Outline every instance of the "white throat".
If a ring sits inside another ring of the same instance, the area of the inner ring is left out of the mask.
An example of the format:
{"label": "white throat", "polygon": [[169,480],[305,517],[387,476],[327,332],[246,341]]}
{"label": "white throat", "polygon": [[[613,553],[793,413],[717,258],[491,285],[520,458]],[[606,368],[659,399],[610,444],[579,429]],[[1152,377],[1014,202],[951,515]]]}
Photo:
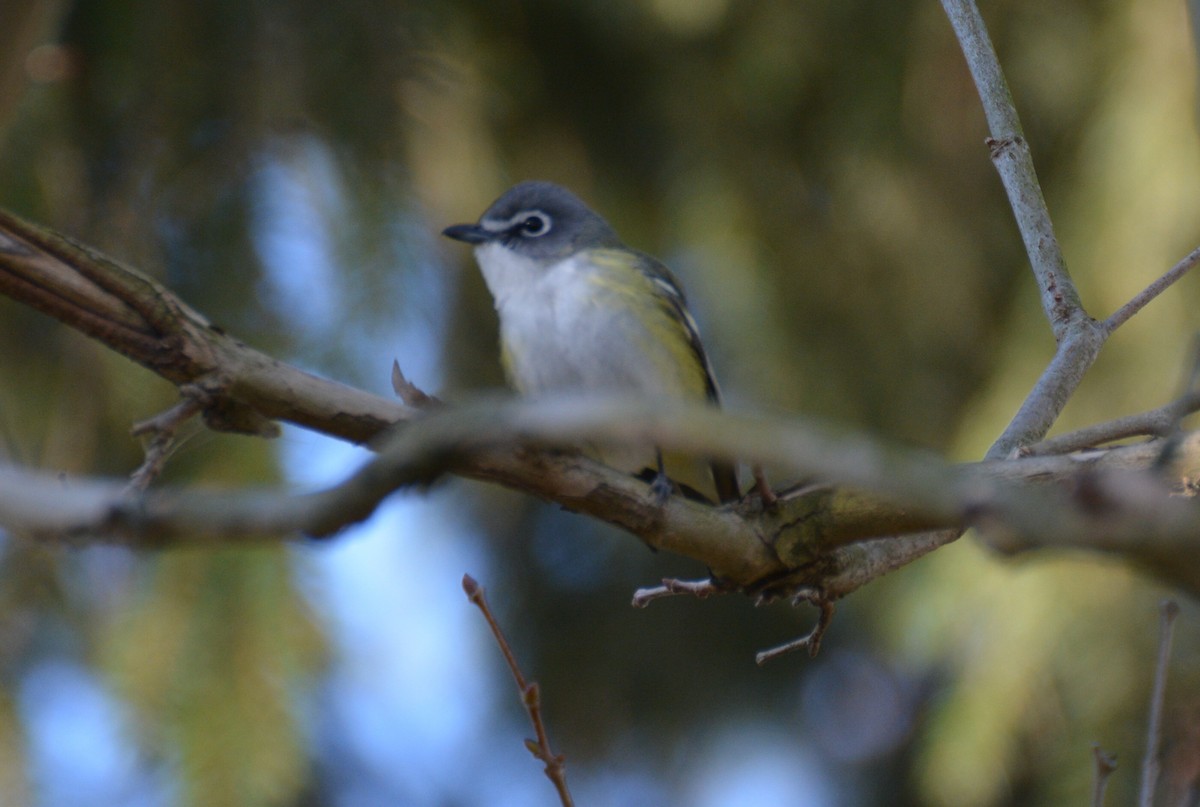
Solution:
{"label": "white throat", "polygon": [[486,283],[494,299],[497,310],[503,311],[513,299],[529,295],[547,276],[551,267],[519,254],[498,243],[491,242],[481,245],[475,248],[476,259]]}

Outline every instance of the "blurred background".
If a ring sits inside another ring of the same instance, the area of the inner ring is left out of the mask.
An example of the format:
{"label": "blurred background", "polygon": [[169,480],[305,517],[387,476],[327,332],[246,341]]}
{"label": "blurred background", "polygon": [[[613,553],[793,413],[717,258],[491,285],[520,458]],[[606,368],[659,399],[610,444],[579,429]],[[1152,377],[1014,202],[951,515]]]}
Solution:
{"label": "blurred background", "polygon": [[[629,244],[662,257],[683,280],[731,407],[817,416],[965,460],[979,458],[1052,355],[1052,342],[1001,187],[988,160],[981,108],[940,5],[926,0],[425,0],[275,1],[4,0],[0,8],[0,206],[73,235],[153,275],[249,344],[324,375],[387,395],[393,357],[420,387],[458,401],[500,385],[494,312],[467,249],[437,237],[446,224],[472,220],[512,182],[535,177],[564,182],[606,215]],[[631,590],[663,576],[703,573],[687,560],[647,552],[638,540],[502,489],[456,480],[390,500],[370,521],[329,543],[153,553],[44,547],[0,532],[0,803],[17,807],[91,805],[555,805],[558,799],[521,742],[532,733],[497,649],[458,585],[464,571],[484,584],[529,676],[541,682],[550,735],[580,805],[1055,805],[1087,802],[1094,741],[1120,757],[1108,803],[1130,804],[1137,784],[1162,587],[1116,562],[1082,554],[997,558],[968,537],[845,600],[818,659],[790,657],[756,669],[752,653],[808,630],[809,609],[757,609],[740,597],[628,607]],[[1200,242],[1195,44],[1182,0],[996,0],[985,7],[1070,265],[1091,315],[1104,317]],[[129,425],[174,403],[172,385],[35,312],[0,298],[0,448],[6,461],[79,475],[126,476],[142,459]],[[1067,409],[1058,430],[1157,406],[1179,390],[1197,320],[1200,279],[1189,277],[1120,330]],[[161,484],[313,488],[339,479],[366,459],[363,451],[289,427],[275,442],[193,430],[172,459]],[[1184,601],[1167,703],[1168,803],[1193,787],[1200,750],[1200,612]]]}

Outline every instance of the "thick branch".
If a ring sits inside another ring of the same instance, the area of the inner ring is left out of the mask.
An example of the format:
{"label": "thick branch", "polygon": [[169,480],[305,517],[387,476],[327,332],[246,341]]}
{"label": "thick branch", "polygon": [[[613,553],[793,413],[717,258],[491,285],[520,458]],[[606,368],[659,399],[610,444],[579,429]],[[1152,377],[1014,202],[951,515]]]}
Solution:
{"label": "thick branch", "polygon": [[361,444],[392,423],[411,416],[413,411],[396,403],[329,380],[322,379],[272,359],[229,336],[152,279],[74,241],[0,210],[0,293],[38,309],[101,342],[176,384],[196,384],[206,396],[205,419],[212,428],[269,435],[269,420],[287,421]]}
{"label": "thick branch", "polygon": [[[881,573],[895,566],[896,541],[862,539],[907,530],[976,527],[1007,536],[1013,549],[1052,545],[1104,547],[1162,571],[1169,558],[1171,578],[1200,588],[1200,511],[1191,500],[1174,497],[1146,471],[1160,459],[1157,444],[1126,446],[1081,457],[1039,457],[952,467],[932,456],[798,422],[735,415],[698,407],[654,411],[645,405],[602,401],[486,402],[439,411],[400,428],[379,444],[379,455],[342,484],[318,493],[290,496],[276,492],[236,493],[153,491],[142,496],[122,495],[119,485],[39,478],[8,468],[0,478],[0,521],[11,528],[89,537],[100,533],[139,546],[298,532],[324,536],[368,515],[383,497],[402,486],[429,483],[446,472],[505,482],[623,527],[652,545],[697,559],[732,584],[754,591],[779,585],[822,586],[837,578],[848,591],[865,581],[849,571]],[[716,508],[676,496],[660,507],[646,483],[575,455],[536,450],[529,446],[568,446],[591,440],[640,441],[718,457],[740,452],[753,459],[809,473],[822,468],[826,476],[873,495],[817,490],[781,497],[777,508],[764,512],[755,498],[733,508]],[[1200,468],[1200,434],[1191,434],[1172,452],[1172,475]]]}

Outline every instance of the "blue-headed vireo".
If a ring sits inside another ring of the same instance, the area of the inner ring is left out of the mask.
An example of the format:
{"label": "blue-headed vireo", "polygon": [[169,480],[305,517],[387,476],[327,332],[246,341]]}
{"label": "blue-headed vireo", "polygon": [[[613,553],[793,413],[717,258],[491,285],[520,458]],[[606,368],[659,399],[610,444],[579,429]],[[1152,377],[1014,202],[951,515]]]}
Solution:
{"label": "blue-headed vireo", "polygon": [[[443,235],[475,245],[475,256],[499,314],[502,357],[509,380],[521,394],[535,396],[553,393],[601,393],[720,403],[719,390],[681,288],[668,269],[652,257],[625,246],[607,222],[566,189],[549,182],[521,182],[498,198],[475,224],[459,224],[444,229]],[[737,474],[730,464],[714,462],[704,492],[713,486],[721,503],[740,498]],[[671,492],[660,450],[655,449],[655,492],[664,500]],[[693,484],[672,463],[671,475]],[[641,461],[630,471],[646,466]]]}

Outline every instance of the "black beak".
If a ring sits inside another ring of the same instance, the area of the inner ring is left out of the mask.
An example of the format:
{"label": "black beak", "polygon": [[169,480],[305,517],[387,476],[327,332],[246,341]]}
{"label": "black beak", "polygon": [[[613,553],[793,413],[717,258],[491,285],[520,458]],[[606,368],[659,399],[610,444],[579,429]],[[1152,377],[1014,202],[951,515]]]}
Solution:
{"label": "black beak", "polygon": [[446,237],[472,244],[480,244],[492,239],[494,234],[476,224],[458,224],[446,228],[441,232]]}

